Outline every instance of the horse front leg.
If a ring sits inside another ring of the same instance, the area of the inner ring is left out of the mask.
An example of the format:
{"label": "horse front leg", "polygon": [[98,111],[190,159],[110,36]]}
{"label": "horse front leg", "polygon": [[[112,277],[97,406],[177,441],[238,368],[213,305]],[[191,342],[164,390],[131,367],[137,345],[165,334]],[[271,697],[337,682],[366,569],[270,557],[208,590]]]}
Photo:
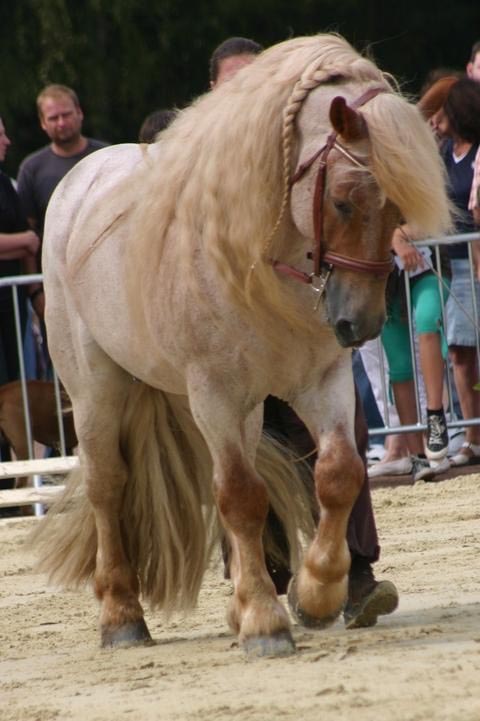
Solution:
{"label": "horse front leg", "polygon": [[258,655],[281,655],[293,652],[294,646],[287,613],[277,598],[275,588],[266,568],[262,536],[269,505],[265,484],[250,465],[232,448],[228,453],[228,457],[216,464],[215,473],[215,490],[217,503],[223,525],[230,541],[232,552],[230,569],[234,590],[227,616],[230,627],[237,634],[247,653]]}
{"label": "horse front leg", "polygon": [[262,537],[269,506],[268,494],[265,483],[254,468],[255,450],[261,433],[262,407],[258,407],[245,421],[241,420],[241,404],[236,408],[227,393],[221,402],[213,401],[210,394],[207,405],[199,397],[189,398],[195,418],[204,435],[212,455],[214,468],[214,490],[218,511],[231,548],[230,575],[234,589],[227,615],[228,623],[239,639],[248,654],[259,656],[289,654],[295,650],[287,611],[277,598],[274,585],[267,571]]}
{"label": "horse front leg", "polygon": [[320,510],[320,518],[316,534],[305,555],[303,563],[296,577],[292,579],[288,594],[289,604],[298,621],[304,625],[312,627],[325,627],[334,621],[342,611],[347,597],[350,554],[346,539],[347,526],[351,510],[363,483],[365,470],[363,462],[356,448],[354,429],[355,399],[350,357],[347,363],[340,364],[335,371],[335,377],[324,379],[321,392],[307,398],[299,398],[294,405],[296,411],[310,429],[312,435],[317,441],[319,451],[314,471],[315,488]]}

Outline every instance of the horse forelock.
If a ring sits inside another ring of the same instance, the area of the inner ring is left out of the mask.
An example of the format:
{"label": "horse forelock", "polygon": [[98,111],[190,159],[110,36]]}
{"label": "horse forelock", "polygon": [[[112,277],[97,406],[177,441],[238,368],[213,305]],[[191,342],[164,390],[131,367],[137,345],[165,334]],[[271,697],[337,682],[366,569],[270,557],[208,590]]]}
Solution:
{"label": "horse forelock", "polygon": [[392,92],[379,94],[363,110],[369,132],[372,171],[380,187],[385,194],[398,208],[403,218],[414,230],[416,236],[421,237],[440,235],[449,231],[451,227],[451,207],[446,194],[445,171],[432,132],[416,107],[400,95]]}

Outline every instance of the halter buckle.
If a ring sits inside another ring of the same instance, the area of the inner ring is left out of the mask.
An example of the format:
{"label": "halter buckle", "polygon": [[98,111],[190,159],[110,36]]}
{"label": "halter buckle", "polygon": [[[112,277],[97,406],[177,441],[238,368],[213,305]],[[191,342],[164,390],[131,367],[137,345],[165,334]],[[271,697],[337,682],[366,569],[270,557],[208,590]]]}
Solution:
{"label": "halter buckle", "polygon": [[322,297],[325,291],[326,285],[331,273],[332,267],[331,265],[325,270],[323,270],[321,274],[317,276],[313,273],[310,274],[310,286],[315,295],[314,311],[317,311]]}

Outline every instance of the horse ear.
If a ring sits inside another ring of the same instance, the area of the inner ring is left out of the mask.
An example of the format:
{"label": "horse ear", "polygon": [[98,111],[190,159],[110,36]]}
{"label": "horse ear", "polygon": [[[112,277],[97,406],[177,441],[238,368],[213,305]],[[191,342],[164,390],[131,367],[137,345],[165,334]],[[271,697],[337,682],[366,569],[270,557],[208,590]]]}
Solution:
{"label": "horse ear", "polygon": [[330,108],[330,121],[335,131],[347,141],[357,141],[367,137],[368,132],[366,123],[362,115],[348,105],[344,97],[338,96],[332,100]]}

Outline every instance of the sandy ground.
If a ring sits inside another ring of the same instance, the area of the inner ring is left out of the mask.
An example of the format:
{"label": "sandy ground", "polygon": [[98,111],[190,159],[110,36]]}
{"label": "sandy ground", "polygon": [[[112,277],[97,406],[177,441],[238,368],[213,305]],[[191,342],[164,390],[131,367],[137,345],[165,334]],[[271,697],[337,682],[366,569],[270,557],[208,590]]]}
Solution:
{"label": "sandy ground", "polygon": [[43,577],[32,572],[32,559],[21,545],[36,519],[0,520],[0,718],[4,721],[83,721],[218,720],[255,721],[262,720],[351,721],[480,721],[480,475],[470,475],[434,484],[375,489],[373,495],[383,550],[376,574],[396,582],[401,596],[400,608],[391,616],[381,618],[376,628],[346,631],[341,619],[327,631],[311,632],[294,625],[298,654],[282,659],[247,660],[225,625],[225,604],[231,588],[222,578],[219,563],[207,574],[197,611],[187,619],[177,618],[164,625],[160,614],[146,615],[156,646],[108,651],[98,649],[97,608],[90,591],[68,592],[48,588]]}

